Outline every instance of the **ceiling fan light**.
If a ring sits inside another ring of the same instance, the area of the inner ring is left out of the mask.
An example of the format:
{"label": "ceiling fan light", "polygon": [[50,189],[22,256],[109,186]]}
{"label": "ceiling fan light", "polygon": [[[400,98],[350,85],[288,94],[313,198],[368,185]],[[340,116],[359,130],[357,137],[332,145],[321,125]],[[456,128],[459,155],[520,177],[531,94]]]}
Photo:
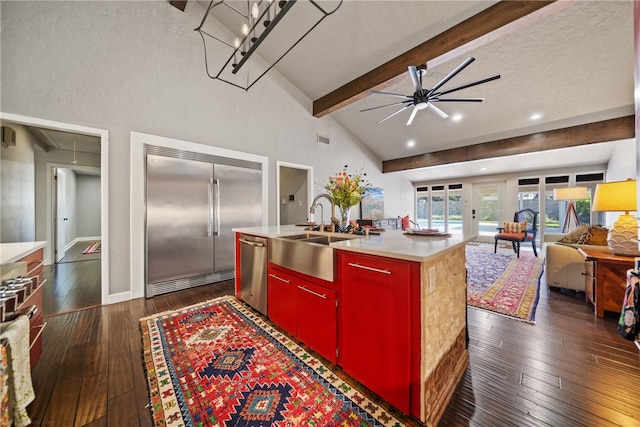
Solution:
{"label": "ceiling fan light", "polygon": [[417,110],[422,110],[427,108],[428,107],[428,103],[426,102],[420,102],[415,105],[415,106]]}

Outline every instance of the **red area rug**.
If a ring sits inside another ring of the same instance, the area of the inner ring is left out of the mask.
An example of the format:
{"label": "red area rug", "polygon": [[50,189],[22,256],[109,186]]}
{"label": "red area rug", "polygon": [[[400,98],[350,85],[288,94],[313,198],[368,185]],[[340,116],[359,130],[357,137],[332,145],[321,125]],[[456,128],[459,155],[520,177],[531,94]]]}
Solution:
{"label": "red area rug", "polygon": [[468,305],[493,312],[530,323],[535,323],[535,313],[538,302],[540,281],[543,271],[543,261],[541,257],[535,257],[532,252],[521,250],[519,260],[511,249],[498,249],[497,253],[493,254],[493,245],[482,245],[478,246],[466,245],[467,299]]}
{"label": "red area rug", "polygon": [[83,252],[83,254],[87,254],[100,253],[101,251],[101,242],[92,242]]}
{"label": "red area rug", "polygon": [[267,323],[262,317],[233,297],[223,297],[205,303],[140,319],[145,366],[149,385],[151,408],[154,426],[361,426],[402,426],[402,423],[340,378],[331,369]]}

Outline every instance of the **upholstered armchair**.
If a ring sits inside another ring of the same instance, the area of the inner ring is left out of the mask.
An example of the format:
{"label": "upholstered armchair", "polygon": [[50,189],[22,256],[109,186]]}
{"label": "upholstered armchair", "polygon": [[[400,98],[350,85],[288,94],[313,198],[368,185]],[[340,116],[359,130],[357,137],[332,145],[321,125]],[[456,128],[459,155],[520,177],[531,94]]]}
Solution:
{"label": "upholstered armchair", "polygon": [[520,247],[521,242],[531,242],[534,254],[537,258],[536,240],[537,234],[537,222],[538,212],[528,209],[523,209],[515,213],[513,222],[503,221],[502,227],[498,227],[498,232],[494,237],[495,241],[494,246],[494,254],[497,250],[498,240],[510,241],[519,259]]}

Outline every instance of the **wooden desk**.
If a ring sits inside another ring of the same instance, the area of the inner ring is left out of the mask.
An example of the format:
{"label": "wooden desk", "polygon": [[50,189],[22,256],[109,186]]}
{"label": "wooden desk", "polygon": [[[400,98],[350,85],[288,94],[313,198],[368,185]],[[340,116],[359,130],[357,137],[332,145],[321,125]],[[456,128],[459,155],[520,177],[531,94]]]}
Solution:
{"label": "wooden desk", "polygon": [[634,268],[634,257],[628,256],[620,256],[612,254],[609,250],[602,250],[582,249],[578,249],[585,259],[585,290],[587,297],[594,305],[597,317],[603,317],[605,311],[620,313],[624,296],[626,281],[626,273],[628,269]]}

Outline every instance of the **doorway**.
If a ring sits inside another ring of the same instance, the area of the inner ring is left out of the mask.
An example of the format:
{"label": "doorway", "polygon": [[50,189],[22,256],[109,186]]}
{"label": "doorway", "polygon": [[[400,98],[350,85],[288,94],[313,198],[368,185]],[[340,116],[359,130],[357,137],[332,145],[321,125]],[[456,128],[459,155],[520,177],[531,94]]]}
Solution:
{"label": "doorway", "polygon": [[[100,169],[101,177],[99,193],[100,205],[101,264],[99,270],[100,288],[100,304],[109,304],[109,238],[109,200],[108,171],[109,163],[108,159],[109,145],[108,131],[103,129],[91,128],[68,123],[59,122],[8,113],[0,112],[0,121],[54,131],[73,133],[73,134],[90,136],[98,139],[100,146]],[[55,248],[52,201],[53,194],[52,185],[53,181],[51,169],[53,165],[49,163],[47,171],[42,171],[42,180],[46,181],[45,188],[35,188],[36,193],[47,193],[41,197],[45,202],[41,203],[45,212],[43,214],[42,227],[36,226],[36,240],[46,241],[45,252],[45,264],[51,264],[55,261],[53,248]]]}
{"label": "doorway", "polygon": [[299,224],[307,223],[308,219],[310,202],[312,194],[313,172],[313,168],[309,166],[295,164],[277,161],[277,221],[278,225]]}

